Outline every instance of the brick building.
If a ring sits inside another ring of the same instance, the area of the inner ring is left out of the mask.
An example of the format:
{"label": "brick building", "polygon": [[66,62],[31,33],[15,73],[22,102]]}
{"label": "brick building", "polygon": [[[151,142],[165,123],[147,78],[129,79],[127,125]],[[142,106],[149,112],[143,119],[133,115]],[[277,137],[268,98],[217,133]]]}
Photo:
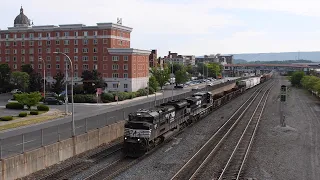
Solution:
{"label": "brick building", "polygon": [[195,65],[195,56],[193,55],[180,55],[177,53],[172,53],[170,50],[167,57],[166,55],[164,58],[163,57],[165,63],[171,63],[171,62],[180,64],[185,65]]}
{"label": "brick building", "polygon": [[157,67],[159,63],[158,64],[157,54],[157,50],[152,50],[150,55],[149,56],[149,67]]}
{"label": "brick building", "polygon": [[[71,59],[74,65],[74,80],[76,84],[81,84],[81,75],[84,70],[96,70],[101,73],[105,82],[107,90],[116,91],[134,91],[146,87],[149,74],[149,56],[152,51],[135,49],[130,47],[130,34],[133,28],[123,26],[121,22],[116,24],[112,23],[99,23],[95,26],[88,26],[81,24],[52,25],[34,26],[30,24],[30,21],[24,13],[21,6],[20,13],[14,20],[14,27],[8,27],[8,30],[0,30],[0,63],[7,63],[13,71],[19,71],[22,64],[31,64],[35,70],[42,74],[44,68],[46,68],[46,79],[49,85],[54,82],[53,78],[58,71],[65,72],[65,63],[66,57],[52,52],[62,52],[68,55]],[[42,67],[42,63],[39,58],[45,59],[46,67]],[[70,69],[69,64],[66,68]]]}

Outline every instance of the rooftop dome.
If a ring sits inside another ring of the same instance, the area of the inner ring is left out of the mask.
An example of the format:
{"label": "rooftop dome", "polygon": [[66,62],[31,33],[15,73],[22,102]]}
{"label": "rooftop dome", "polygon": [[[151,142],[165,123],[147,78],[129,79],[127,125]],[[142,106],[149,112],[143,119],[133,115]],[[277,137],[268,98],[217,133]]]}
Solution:
{"label": "rooftop dome", "polygon": [[30,26],[30,21],[26,15],[24,15],[22,6],[21,5],[20,14],[15,18],[14,23],[14,27],[26,26]]}

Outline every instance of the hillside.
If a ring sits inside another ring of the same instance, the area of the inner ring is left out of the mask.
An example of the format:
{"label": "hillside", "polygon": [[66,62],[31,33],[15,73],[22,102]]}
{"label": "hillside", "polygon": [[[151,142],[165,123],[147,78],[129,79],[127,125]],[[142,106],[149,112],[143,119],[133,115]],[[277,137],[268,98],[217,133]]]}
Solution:
{"label": "hillside", "polygon": [[284,64],[301,63],[312,63],[315,61],[305,60],[292,60],[276,61],[248,61],[241,59],[234,59],[234,64]]}

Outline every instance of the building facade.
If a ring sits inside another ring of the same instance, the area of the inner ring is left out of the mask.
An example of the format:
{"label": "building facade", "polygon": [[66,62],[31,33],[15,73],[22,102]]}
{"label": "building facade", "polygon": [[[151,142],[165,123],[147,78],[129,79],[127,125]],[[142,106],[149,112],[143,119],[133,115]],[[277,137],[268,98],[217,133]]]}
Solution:
{"label": "building facade", "polygon": [[[106,85],[106,89],[112,91],[134,91],[147,86],[147,81],[149,74],[149,56],[152,51],[135,49],[130,47],[130,35],[132,28],[124,26],[120,23],[99,23],[95,26],[88,26],[81,24],[69,24],[56,26],[54,25],[34,26],[30,24],[30,20],[25,16],[21,6],[20,13],[14,20],[14,27],[9,27],[8,30],[0,30],[0,63],[7,63],[13,71],[20,71],[22,64],[31,64],[34,70],[42,74],[44,67],[46,70],[46,79],[49,84],[54,82],[53,78],[58,71],[65,72],[67,67],[70,78],[70,67],[68,63],[66,64],[67,57],[61,54],[56,54],[53,52],[62,52],[68,55],[73,63],[74,75],[74,80],[76,84],[81,84],[81,75],[84,70],[96,70],[101,73]],[[45,68],[40,58],[45,61]]]}
{"label": "building facade", "polygon": [[149,56],[149,67],[157,67],[159,63],[158,64],[157,54],[157,50],[152,50],[150,55]]}
{"label": "building facade", "polygon": [[177,53],[173,53],[170,51],[169,50],[168,56],[164,56],[163,60],[164,60],[165,63],[171,63],[171,62],[180,64],[185,65],[195,65],[195,56],[193,55],[180,55]]}
{"label": "building facade", "polygon": [[217,54],[219,55],[205,55],[202,57],[197,57],[195,61],[196,61],[196,63],[210,62],[219,63],[222,65],[227,64],[233,64],[233,55],[221,55]]}

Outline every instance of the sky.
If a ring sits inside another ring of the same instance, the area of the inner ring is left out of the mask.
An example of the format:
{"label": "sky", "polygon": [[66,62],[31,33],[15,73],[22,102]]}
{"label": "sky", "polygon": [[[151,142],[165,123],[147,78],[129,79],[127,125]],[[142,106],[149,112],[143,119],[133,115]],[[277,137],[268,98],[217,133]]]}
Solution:
{"label": "sky", "polygon": [[160,56],[167,55],[169,51],[185,55],[192,55],[201,56],[205,54],[214,54],[218,53],[225,54],[305,51],[318,51],[320,35],[320,0],[314,0],[112,0],[96,0],[92,1],[78,0],[56,0],[52,2],[40,0],[17,0],[8,1],[0,6],[0,29],[4,30],[13,26],[14,18],[19,14],[20,6],[24,7],[24,13],[37,25],[77,24],[94,25],[101,22],[111,22],[116,23],[117,17],[121,17],[123,25],[134,28],[131,34],[131,47],[138,49],[157,49]]}

